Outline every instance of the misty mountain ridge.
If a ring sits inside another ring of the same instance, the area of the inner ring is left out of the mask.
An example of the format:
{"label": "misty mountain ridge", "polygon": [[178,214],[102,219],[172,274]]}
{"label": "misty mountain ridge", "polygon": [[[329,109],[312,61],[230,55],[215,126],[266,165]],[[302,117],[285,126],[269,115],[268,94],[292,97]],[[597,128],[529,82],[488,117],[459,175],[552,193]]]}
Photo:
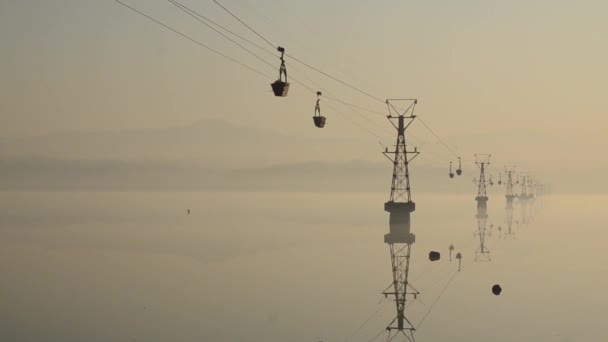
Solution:
{"label": "misty mountain ridge", "polygon": [[[266,166],[280,162],[297,162],[303,160],[320,160],[329,161],[363,157],[372,153],[378,153],[378,147],[365,141],[338,139],[331,137],[316,139],[287,135],[267,129],[240,125],[217,119],[200,120],[189,125],[157,129],[132,129],[116,131],[81,132],[59,132],[31,137],[8,137],[0,139],[0,155],[7,158],[17,158],[24,157],[54,159],[83,160],[166,161],[187,161],[209,166],[220,167]],[[347,151],[348,157],[341,157]]]}

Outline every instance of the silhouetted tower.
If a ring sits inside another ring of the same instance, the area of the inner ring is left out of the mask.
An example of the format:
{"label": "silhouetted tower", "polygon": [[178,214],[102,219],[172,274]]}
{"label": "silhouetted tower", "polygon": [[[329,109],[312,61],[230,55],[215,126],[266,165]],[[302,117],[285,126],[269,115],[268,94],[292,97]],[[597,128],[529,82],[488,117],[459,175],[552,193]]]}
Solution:
{"label": "silhouetted tower", "polygon": [[506,216],[507,232],[504,234],[507,236],[512,236],[513,234],[512,228],[513,222],[514,200],[517,196],[514,193],[514,185],[515,170],[512,168],[505,168],[505,172],[507,177],[505,184],[506,190],[505,199],[506,197],[506,205],[505,210]]}
{"label": "silhouetted tower", "polygon": [[483,210],[483,211],[478,210],[476,217],[477,220],[478,228],[474,235],[479,238],[479,246],[476,251],[475,257],[474,261],[490,261],[490,250],[486,247],[485,240],[488,233],[487,228],[487,217],[488,219],[487,211]]}
{"label": "silhouetted tower", "polygon": [[535,192],[536,188],[535,185],[536,181],[535,178],[531,177],[529,177],[527,187],[528,185],[528,199],[530,200],[534,200],[535,198]]}
{"label": "silhouetted tower", "polygon": [[520,201],[523,200],[527,200],[528,196],[527,191],[527,179],[526,175],[522,175],[520,178],[521,190],[521,192],[519,196],[518,197]]}
{"label": "silhouetted tower", "polygon": [[521,214],[521,218],[520,220],[522,225],[526,225],[528,223],[527,212],[528,201],[529,197],[528,192],[528,178],[526,175],[522,175],[520,179],[521,188],[521,192],[518,197],[520,205]]}
{"label": "silhouetted tower", "polygon": [[489,154],[475,154],[476,161],[475,163],[480,170],[479,180],[473,180],[478,186],[478,191],[476,199],[477,205],[478,210],[487,210],[487,202],[488,200],[486,188],[490,181],[486,181],[485,176],[485,170],[489,167],[491,155]]}
{"label": "silhouetted tower", "polygon": [[513,176],[515,172],[513,169],[506,169],[505,172],[507,176],[507,180],[505,185],[506,189],[506,196],[505,194],[506,202],[506,208],[509,209],[513,209],[513,201],[515,197],[513,189]]}
{"label": "silhouetted tower", "polygon": [[535,177],[529,177],[528,180],[528,205],[529,207],[527,211],[528,215],[528,222],[534,222],[535,218],[538,208],[536,204],[537,194],[536,189],[537,191],[536,185],[537,181]]}
{"label": "silhouetted tower", "polygon": [[[415,296],[420,293],[410,285],[408,278],[409,274],[411,246],[415,241],[415,235],[411,233],[410,220],[410,215],[415,209],[415,204],[411,198],[409,164],[419,153],[416,148],[410,151],[407,146],[405,132],[416,117],[414,111],[417,100],[386,100],[389,111],[388,119],[397,130],[397,139],[394,151],[385,150],[384,154],[393,164],[393,171],[390,198],[384,205],[385,211],[389,212],[389,233],[384,236],[384,242],[389,245],[393,278],[391,292],[382,292],[387,297],[391,294],[395,299],[397,315],[386,328],[389,332],[389,339],[400,333],[406,336],[409,341],[414,341],[414,335],[415,328],[405,315],[405,307],[408,296]],[[392,104],[398,101],[408,101],[407,109],[400,111]]]}
{"label": "silhouetted tower", "polygon": [[486,227],[488,218],[487,211],[487,203],[488,199],[486,187],[491,182],[485,178],[485,172],[489,166],[491,155],[489,154],[475,154],[476,161],[475,163],[480,170],[479,180],[473,180],[478,186],[478,191],[476,199],[477,203],[477,214],[476,216],[478,228],[475,234],[479,239],[479,248],[476,250],[475,261],[490,261],[489,251],[485,244],[485,240],[487,233]]}

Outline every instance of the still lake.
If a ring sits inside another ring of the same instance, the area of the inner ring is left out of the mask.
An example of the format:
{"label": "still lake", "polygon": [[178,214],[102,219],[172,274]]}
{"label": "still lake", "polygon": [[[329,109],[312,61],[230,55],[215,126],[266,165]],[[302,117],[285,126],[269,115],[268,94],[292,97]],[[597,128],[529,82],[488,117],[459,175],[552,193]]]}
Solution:
{"label": "still lake", "polygon": [[[303,341],[368,341],[379,334],[394,317],[394,303],[379,294],[391,283],[389,250],[382,237],[388,230],[388,214],[382,210],[387,194],[383,193],[31,193],[0,192],[0,341],[213,341]],[[415,335],[418,342],[512,341],[559,342],[601,341],[608,338],[604,323],[608,317],[608,270],[605,246],[608,242],[606,196],[556,195],[538,200],[529,210],[529,222],[523,225],[520,207],[515,208],[512,235],[507,232],[504,196],[490,196],[487,245],[491,261],[474,261],[478,242],[474,195],[433,195],[413,196],[418,208],[412,215],[412,231],[417,235],[412,254],[410,281],[422,293],[405,311],[416,327],[425,318]],[[462,272],[457,272],[457,263],[449,261],[448,246],[452,243],[463,256]],[[431,263],[427,256],[431,249],[443,253],[440,261]],[[500,284],[504,290],[499,297],[490,293],[493,284]]]}

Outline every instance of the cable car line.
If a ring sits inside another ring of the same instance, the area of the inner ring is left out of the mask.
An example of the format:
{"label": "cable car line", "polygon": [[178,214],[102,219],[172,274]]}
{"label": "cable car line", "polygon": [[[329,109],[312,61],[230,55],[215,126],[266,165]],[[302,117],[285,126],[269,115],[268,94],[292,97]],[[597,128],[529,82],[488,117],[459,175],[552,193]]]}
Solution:
{"label": "cable car line", "polygon": [[[217,30],[207,23],[200,18],[208,21],[239,38],[274,56],[274,54],[255,43],[214,22],[197,12],[175,0],[167,0],[183,11],[225,38],[232,42],[268,65],[274,67],[273,65]],[[300,64],[301,64],[357,91],[379,102],[386,103],[386,101],[368,93],[333,76],[289,54],[284,54]],[[274,48],[276,46],[230,11],[217,0],[212,0],[220,7],[246,27]],[[347,106],[364,110],[379,115],[386,116],[386,114],[379,112],[360,106],[346,102],[330,96],[325,96],[325,98],[335,101]],[[457,155],[420,117],[419,119],[426,129],[434,135],[437,140],[453,154]],[[316,93],[316,90],[306,85],[302,82],[292,77],[292,80],[308,89],[312,94]]]}
{"label": "cable car line", "polygon": [[[259,49],[271,55],[277,57],[274,53],[263,47],[236,33],[217,23],[196,11],[175,0],[167,0],[194,18],[194,16],[200,17],[195,19],[213,30],[235,44],[244,49],[251,54],[265,63],[274,68],[274,65],[256,55],[217,30],[207,23],[199,19],[202,19],[207,21],[227,32],[258,48]],[[357,108],[372,113],[384,116],[386,116],[386,114],[374,110],[350,103],[344,101],[330,96],[325,96],[326,99],[336,101],[348,106]],[[297,59],[287,54],[285,54],[294,60]],[[314,89],[310,88],[308,88],[312,92],[316,91]],[[303,63],[298,60],[298,62]],[[325,89],[325,91],[329,94]]]}
{"label": "cable car line", "polygon": [[[380,102],[385,103],[386,100],[383,100],[350,84],[335,77],[303,61],[289,54],[285,54],[286,56],[303,65],[319,73],[354,90],[371,98]],[[213,0],[215,3],[246,27],[267,43],[274,48],[276,46],[262,35],[256,31],[224,6],[217,0]],[[458,154],[441,139],[435,131],[430,128],[430,126],[419,117],[418,118],[423,125],[438,141],[442,145],[451,153],[458,158]]]}
{"label": "cable car line", "polygon": [[142,12],[119,0],[114,0],[114,1],[131,10],[165,28],[181,36],[202,47],[241,66],[266,78],[272,78],[272,77],[262,72],[239,61],[217,50],[212,48],[189,36],[177,30],[154,18],[143,12]]}
{"label": "cable car line", "polygon": [[[356,91],[369,97],[382,103],[385,103],[385,101],[348,83],[337,78],[307,63],[289,54],[285,54],[286,56],[303,65],[319,73]],[[217,0],[213,0],[214,4],[215,3],[223,9],[234,18],[274,48],[277,46],[271,42],[247,24],[237,16],[230,11]]]}
{"label": "cable car line", "polygon": [[259,60],[268,65],[272,68],[276,67],[275,66],[257,55],[253,52],[248,49],[224,34],[215,28],[199,18],[197,14],[194,14],[188,9],[177,2],[172,0],[167,0],[179,9],[201,23],[214,31],[219,34],[223,37],[236,45],[247,52],[255,57]]}
{"label": "cable car line", "polygon": [[[157,19],[152,17],[141,11],[119,0],[114,0],[118,3],[140,15],[173,32],[195,43],[196,44],[209,50],[264,77],[271,78],[270,76],[231,57],[210,47],[191,37],[173,28]],[[204,22],[199,20],[199,21],[207,26],[233,43],[250,53],[270,66],[274,67],[274,66],[236,42],[215,29]],[[355,125],[374,137],[383,140],[383,138],[354,121],[350,120]],[[312,93],[316,93],[316,90],[302,82],[292,77],[291,78],[293,81],[308,90]],[[335,101],[347,106],[350,106],[365,109],[361,107],[335,98],[327,98],[330,100]],[[167,0],[191,16],[193,15],[183,8],[181,9],[177,1],[171,0]],[[340,114],[343,114],[333,107],[328,105],[332,109]],[[361,115],[364,119],[369,120],[366,116]]]}
{"label": "cable car line", "polygon": [[[119,0],[114,0],[118,3],[153,22],[187,39],[202,47],[203,47],[225,58],[250,70],[258,74],[267,78],[273,78],[266,74],[235,59],[217,50],[212,48],[193,38],[175,29],[155,18]],[[201,22],[211,28],[215,31],[250,53],[270,66],[275,67],[271,64],[264,60],[233,40],[227,37],[205,23],[201,21]],[[312,93],[316,93],[316,90],[302,82],[292,77],[293,81],[308,90]],[[359,124],[354,124],[357,126],[378,139],[383,140],[380,136],[363,127]],[[335,98],[327,98],[329,99],[349,106],[360,107]],[[168,0],[179,8],[178,4],[175,4],[173,0]],[[192,16],[188,11],[183,11],[188,14]],[[337,111],[336,109],[330,106],[330,107]],[[362,116],[363,118],[367,119],[366,117]]]}
{"label": "cable car line", "polygon": [[[247,39],[220,25],[199,13],[175,0],[167,0],[171,3],[195,19],[223,37],[246,51],[269,66],[274,68],[274,65],[263,59],[254,53],[207,23],[202,20],[206,20],[235,36],[274,56],[275,54]],[[356,108],[384,116],[386,115],[384,114],[358,105],[352,104],[331,96],[325,96],[326,99],[340,103],[346,106]],[[313,93],[316,92],[313,88],[308,86],[302,82],[292,77],[291,78],[292,80],[304,87]],[[375,125],[377,124],[364,117],[369,122]]]}
{"label": "cable car line", "polygon": [[200,18],[207,21],[212,24],[229,33],[235,36],[257,48],[275,57],[276,57],[276,53],[261,46],[242,36],[223,26],[205,16],[189,7],[175,0],[167,0],[170,2],[178,5],[194,14]]}
{"label": "cable car line", "polygon": [[419,117],[418,118],[421,123],[437,140],[440,144],[441,144],[450,152],[455,156],[458,157],[459,155],[442,140],[426,123],[424,120]]}
{"label": "cable car line", "polygon": [[[140,15],[204,48],[241,66],[266,78],[271,78],[270,76],[231,57],[175,29],[155,18],[119,0],[113,0]],[[373,99],[383,103],[387,103],[385,101],[322,71],[290,55],[285,54],[295,61],[336,81]],[[271,64],[233,40],[228,37],[206,23],[197,19],[200,22],[213,29],[216,33],[220,34],[225,38],[248,52],[270,66]],[[423,126],[436,138],[438,142],[454,155],[458,155],[419,117],[418,117]],[[384,116],[385,114],[363,107],[334,98],[327,97],[328,99],[333,100],[347,106],[361,109],[371,113],[379,114]],[[270,45],[275,46],[228,10],[216,0],[213,1],[220,6],[232,16],[263,39]],[[168,0],[173,4],[191,16],[194,14],[203,18],[208,19],[192,11],[188,11],[187,7],[179,3],[175,0]],[[261,49],[268,52],[260,46],[225,28],[214,22],[215,25]],[[293,81],[315,94],[316,90],[300,81],[292,77]],[[375,133],[374,136],[380,138]]]}
{"label": "cable car line", "polygon": [[277,45],[274,44],[260,34],[235,15],[220,3],[216,0],[213,0],[216,4],[233,17],[263,40],[271,46],[276,49]]}

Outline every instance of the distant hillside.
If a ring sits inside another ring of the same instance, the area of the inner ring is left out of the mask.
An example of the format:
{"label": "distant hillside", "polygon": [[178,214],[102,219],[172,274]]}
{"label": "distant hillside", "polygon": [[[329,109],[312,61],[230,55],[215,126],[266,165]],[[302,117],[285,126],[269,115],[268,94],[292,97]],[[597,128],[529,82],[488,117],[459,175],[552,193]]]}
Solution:
{"label": "distant hillside", "polygon": [[327,138],[318,140],[307,139],[296,136],[287,136],[274,131],[238,125],[220,120],[203,120],[191,125],[161,129],[137,129],[117,131],[91,132],[62,132],[33,137],[7,138],[0,139],[0,157],[9,158],[32,158],[82,160],[155,161],[191,162],[212,167],[264,166],[282,162],[297,162],[305,160],[318,160],[322,161],[343,160],[368,156],[379,156],[379,146],[365,141],[332,139],[328,133]]}
{"label": "distant hillside", "polygon": [[[83,161],[65,160],[21,159],[19,160],[0,160],[0,191],[318,191],[365,191],[376,192],[389,190],[392,171],[390,163],[373,163],[361,161],[335,162],[311,162],[288,164],[280,164],[267,167],[221,168],[208,168],[193,164],[178,163],[106,161]],[[473,190],[470,182],[471,176],[450,180],[444,170],[420,166],[412,168],[412,188],[418,192],[469,192]]]}
{"label": "distant hillside", "polygon": [[[386,189],[390,180],[390,164],[382,158],[378,144],[365,140],[332,138],[330,131],[316,131],[323,138],[312,139],[308,137],[288,136],[275,131],[235,124],[221,120],[203,120],[190,125],[160,129],[139,129],[97,132],[62,132],[33,137],[0,138],[0,190],[113,191],[375,191]],[[449,141],[458,142],[457,151],[491,152],[494,158],[490,171],[496,178],[502,164],[518,163],[518,170],[530,171],[553,185],[556,192],[604,193],[608,190],[604,177],[608,170],[608,161],[598,158],[595,168],[576,161],[587,156],[583,153],[577,153],[572,145],[560,144],[560,136],[540,135],[530,131],[496,129],[493,133],[481,133],[476,136],[452,137]],[[448,162],[458,160],[437,143],[429,142],[419,146],[422,154],[412,165],[413,189],[428,192],[471,192],[471,181],[478,172],[472,162],[473,155],[463,155],[465,175],[452,180],[447,179]]]}

